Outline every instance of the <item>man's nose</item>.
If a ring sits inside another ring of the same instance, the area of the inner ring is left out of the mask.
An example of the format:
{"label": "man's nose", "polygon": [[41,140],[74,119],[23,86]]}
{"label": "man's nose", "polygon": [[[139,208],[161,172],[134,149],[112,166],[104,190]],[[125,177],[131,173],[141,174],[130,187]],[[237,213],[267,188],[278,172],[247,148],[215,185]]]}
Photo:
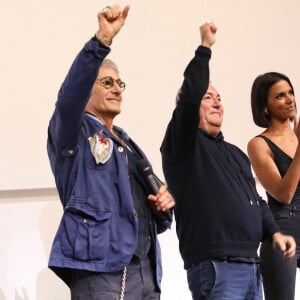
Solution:
{"label": "man's nose", "polygon": [[117,83],[115,80],[114,83],[111,89],[113,93],[116,93],[121,94],[122,93],[122,89],[121,88]]}
{"label": "man's nose", "polygon": [[220,104],[220,100],[219,96],[212,96],[213,104],[219,106]]}

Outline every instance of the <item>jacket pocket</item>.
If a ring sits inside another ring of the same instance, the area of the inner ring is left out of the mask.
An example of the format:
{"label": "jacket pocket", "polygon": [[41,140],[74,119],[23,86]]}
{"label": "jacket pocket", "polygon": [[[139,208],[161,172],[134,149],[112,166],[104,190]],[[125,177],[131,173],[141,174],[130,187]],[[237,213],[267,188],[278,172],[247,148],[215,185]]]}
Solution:
{"label": "jacket pocket", "polygon": [[111,212],[91,212],[91,215],[84,212],[65,211],[63,219],[63,229],[61,239],[62,250],[65,255],[82,261],[95,260],[101,260],[105,258],[107,254],[109,245],[109,228],[111,216]]}

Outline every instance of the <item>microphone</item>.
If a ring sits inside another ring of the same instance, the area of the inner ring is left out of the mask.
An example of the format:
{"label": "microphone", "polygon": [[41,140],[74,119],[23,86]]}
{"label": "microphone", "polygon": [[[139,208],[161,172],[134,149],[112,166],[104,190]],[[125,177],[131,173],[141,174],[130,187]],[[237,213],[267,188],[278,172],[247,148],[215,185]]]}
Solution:
{"label": "microphone", "polygon": [[[148,162],[144,159],[141,159],[137,161],[137,168],[139,172],[143,178],[149,188],[151,193],[155,195],[156,195],[159,189],[163,184],[159,178],[154,174],[152,169]],[[167,211],[157,211],[155,208],[155,214],[162,219],[171,221],[172,219],[172,214],[169,210]]]}

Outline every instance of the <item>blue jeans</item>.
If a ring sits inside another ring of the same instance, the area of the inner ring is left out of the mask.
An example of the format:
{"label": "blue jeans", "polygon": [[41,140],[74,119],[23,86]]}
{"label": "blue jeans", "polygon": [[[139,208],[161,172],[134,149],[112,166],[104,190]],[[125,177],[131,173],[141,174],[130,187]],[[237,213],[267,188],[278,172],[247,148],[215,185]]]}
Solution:
{"label": "blue jeans", "polygon": [[231,262],[212,260],[206,260],[194,265],[187,270],[187,278],[190,291],[191,291],[193,300],[202,300],[206,299],[217,300],[262,300],[262,282],[261,275],[258,264],[252,263]]}

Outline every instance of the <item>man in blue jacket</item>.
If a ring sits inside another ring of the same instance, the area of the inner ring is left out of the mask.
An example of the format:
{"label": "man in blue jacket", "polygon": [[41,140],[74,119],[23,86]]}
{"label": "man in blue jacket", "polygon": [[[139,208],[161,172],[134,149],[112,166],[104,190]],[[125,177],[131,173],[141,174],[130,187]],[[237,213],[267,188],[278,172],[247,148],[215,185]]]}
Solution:
{"label": "man in blue jacket", "polygon": [[129,7],[125,6],[123,10],[117,4],[105,8],[98,16],[99,29],[94,37],[86,43],[75,59],[60,89],[55,109],[50,121],[48,131],[48,153],[58,192],[64,209],[63,216],[53,243],[48,266],[70,286],[72,299],[83,300],[105,300],[122,299],[131,300],[160,299],[161,267],[161,255],[157,235],[171,226],[171,218],[166,218],[174,204],[174,200],[164,184],[158,184],[156,194],[151,193],[142,172],[138,167],[140,161],[146,162],[146,167],[150,165],[144,153],[124,131],[113,124],[114,117],[119,114],[125,83],[120,79],[117,66],[106,57],[110,51],[110,46],[115,36],[123,26],[128,15]]}
{"label": "man in blue jacket", "polygon": [[189,287],[192,293],[193,299],[236,300],[262,300],[261,278],[257,256],[258,245],[262,239],[273,239],[275,245],[287,260],[295,254],[295,242],[292,237],[281,234],[266,202],[258,195],[247,156],[240,149],[224,140],[221,128],[223,117],[223,108],[220,95],[215,88],[209,81],[209,62],[211,55],[211,46],[215,43],[216,25],[209,22],[200,26],[201,38],[202,42],[196,51],[194,57],[188,65],[184,73],[184,80],[177,98],[177,104],[170,121],[161,147],[164,173],[168,184],[176,199],[175,215],[177,232],[180,250],[187,273]]}

